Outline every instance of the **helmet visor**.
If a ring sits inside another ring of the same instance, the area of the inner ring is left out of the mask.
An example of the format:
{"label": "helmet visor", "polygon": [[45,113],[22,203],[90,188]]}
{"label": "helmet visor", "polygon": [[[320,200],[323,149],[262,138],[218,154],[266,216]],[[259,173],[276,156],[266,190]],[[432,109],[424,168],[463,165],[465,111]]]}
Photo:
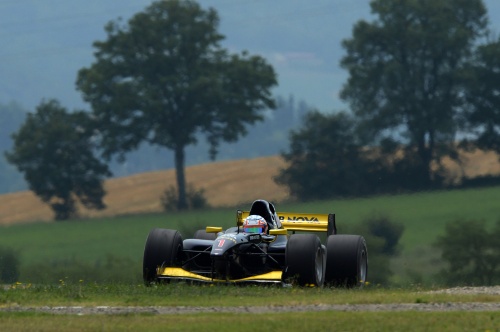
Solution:
{"label": "helmet visor", "polygon": [[261,227],[248,227],[244,228],[244,230],[246,233],[263,233],[263,228]]}

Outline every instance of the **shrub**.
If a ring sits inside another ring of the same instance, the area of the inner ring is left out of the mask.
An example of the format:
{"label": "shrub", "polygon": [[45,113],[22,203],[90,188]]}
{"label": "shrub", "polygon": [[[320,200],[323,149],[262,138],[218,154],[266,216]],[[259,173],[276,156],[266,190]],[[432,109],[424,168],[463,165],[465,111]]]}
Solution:
{"label": "shrub", "polygon": [[485,220],[458,220],[447,224],[445,230],[445,234],[438,238],[435,244],[442,252],[441,256],[448,266],[440,272],[438,277],[449,285],[494,285],[500,283],[500,245],[498,242],[498,236],[500,236],[500,219],[492,231],[487,231]]}
{"label": "shrub", "polygon": [[374,215],[364,219],[355,229],[349,231],[354,233],[363,235],[366,239],[368,252],[369,270],[368,281],[373,284],[387,285],[393,273],[390,267],[391,259],[399,254],[399,241],[404,231],[404,226],[391,220],[389,217],[382,215]]}
{"label": "shrub", "polygon": [[19,280],[19,261],[17,257],[17,253],[13,249],[4,247],[0,247],[0,282],[5,283],[13,283]]}
{"label": "shrub", "polygon": [[[187,186],[186,195],[187,202],[189,210],[203,209],[209,207],[208,203],[204,195],[205,192],[203,188],[196,190],[191,184]],[[164,192],[161,198],[161,203],[165,211],[176,211],[178,204],[178,195],[177,190],[175,186],[169,186]]]}

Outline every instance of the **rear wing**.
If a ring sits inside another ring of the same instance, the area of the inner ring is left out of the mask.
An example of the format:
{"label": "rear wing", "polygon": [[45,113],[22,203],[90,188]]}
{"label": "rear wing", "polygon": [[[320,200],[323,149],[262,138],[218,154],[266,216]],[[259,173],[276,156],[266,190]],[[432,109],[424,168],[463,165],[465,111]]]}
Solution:
{"label": "rear wing", "polygon": [[[337,231],[335,218],[335,214],[322,214],[300,213],[295,213],[281,212],[277,214],[282,228],[292,232],[300,231],[311,232],[326,232],[328,236],[333,234],[337,234]],[[237,210],[237,224],[238,226],[242,225],[245,218],[249,216],[249,211],[245,211]]]}

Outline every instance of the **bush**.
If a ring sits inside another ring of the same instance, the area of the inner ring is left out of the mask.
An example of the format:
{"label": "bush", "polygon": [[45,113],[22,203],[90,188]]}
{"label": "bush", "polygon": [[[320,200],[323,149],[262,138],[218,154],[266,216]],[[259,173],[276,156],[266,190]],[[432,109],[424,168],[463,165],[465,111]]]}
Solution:
{"label": "bush", "polygon": [[[187,188],[186,193],[186,197],[189,210],[203,209],[209,207],[208,203],[204,195],[205,192],[204,189],[200,189],[196,190],[190,183]],[[165,211],[176,211],[178,204],[178,194],[176,186],[169,186],[164,192],[161,198],[161,203]]]}
{"label": "bush", "polygon": [[368,281],[373,284],[387,285],[393,273],[390,267],[391,259],[399,254],[399,241],[404,231],[404,226],[391,220],[389,217],[382,215],[374,215],[365,219],[354,229],[348,231],[364,236],[367,243],[369,266],[369,270]]}
{"label": "bush", "polygon": [[4,247],[0,247],[0,282],[5,283],[13,283],[19,280],[19,261],[17,257],[17,253],[12,249]]}
{"label": "bush", "polygon": [[447,224],[445,230],[445,234],[439,237],[434,245],[442,251],[441,257],[446,261],[448,266],[439,273],[439,278],[449,285],[494,285],[500,283],[500,245],[497,240],[500,235],[500,219],[496,224],[492,232],[488,231],[484,220],[458,220]]}

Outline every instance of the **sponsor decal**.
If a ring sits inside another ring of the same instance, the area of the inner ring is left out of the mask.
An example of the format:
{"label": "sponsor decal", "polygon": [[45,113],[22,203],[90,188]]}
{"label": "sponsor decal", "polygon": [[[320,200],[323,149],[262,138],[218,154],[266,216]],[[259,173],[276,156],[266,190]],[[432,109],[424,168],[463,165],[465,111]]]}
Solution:
{"label": "sponsor decal", "polygon": [[261,237],[260,235],[251,235],[248,237],[249,241],[260,241]]}
{"label": "sponsor decal", "polygon": [[[227,240],[234,242],[232,243],[234,243],[238,242],[236,240],[236,236],[232,234],[225,234],[221,236],[216,240],[222,241]],[[220,245],[220,242],[219,243]]]}
{"label": "sponsor decal", "polygon": [[319,220],[315,217],[298,217],[294,216],[285,218],[284,216],[279,216],[280,221],[291,221],[295,222],[299,221],[306,222],[319,222]]}
{"label": "sponsor decal", "polygon": [[222,247],[224,245],[225,239],[221,239],[220,241],[219,239],[218,247]]}

